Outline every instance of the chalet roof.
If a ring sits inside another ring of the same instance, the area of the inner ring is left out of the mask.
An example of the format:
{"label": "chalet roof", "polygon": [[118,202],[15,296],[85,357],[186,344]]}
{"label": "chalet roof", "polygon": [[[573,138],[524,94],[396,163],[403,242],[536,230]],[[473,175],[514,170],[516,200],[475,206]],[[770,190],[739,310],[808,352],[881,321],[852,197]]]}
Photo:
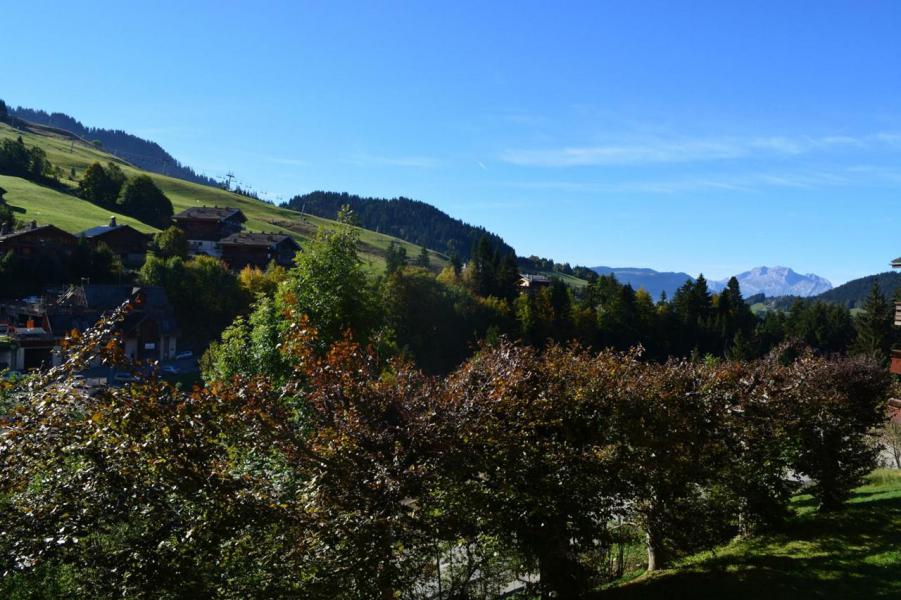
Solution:
{"label": "chalet roof", "polygon": [[172,217],[176,220],[184,219],[213,221],[218,222],[234,219],[240,222],[246,222],[246,217],[240,209],[229,207],[204,207],[193,207],[182,211]]}
{"label": "chalet roof", "polygon": [[135,287],[130,285],[104,285],[93,284],[82,286],[85,308],[104,310],[114,309],[129,299],[139,291],[143,294],[146,308],[169,308],[168,298],[163,288],[158,286]]}
{"label": "chalet roof", "polygon": [[33,221],[29,226],[6,234],[0,234],[0,241],[4,241],[34,234],[39,232],[44,233],[56,232],[74,239],[74,236],[55,226],[50,224],[41,226],[37,226]]}
{"label": "chalet roof", "polygon": [[895,268],[901,268],[901,257],[895,259],[891,262],[891,266]]}
{"label": "chalet roof", "polygon": [[129,225],[123,224],[124,225],[108,226],[99,226],[88,229],[79,233],[78,237],[93,238],[98,237],[114,231],[125,229],[131,230],[143,236],[144,234],[135,229]]}
{"label": "chalet roof", "polygon": [[299,249],[297,242],[289,235],[277,233],[262,233],[240,232],[227,236],[218,243],[223,246],[262,247],[272,247],[288,241],[293,248]]}

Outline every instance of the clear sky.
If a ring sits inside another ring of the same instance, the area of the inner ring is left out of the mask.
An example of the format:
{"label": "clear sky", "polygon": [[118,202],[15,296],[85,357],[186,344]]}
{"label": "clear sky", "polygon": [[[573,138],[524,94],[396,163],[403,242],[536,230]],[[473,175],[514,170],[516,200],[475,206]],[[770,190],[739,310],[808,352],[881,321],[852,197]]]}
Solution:
{"label": "clear sky", "polygon": [[2,2],[0,95],[7,103],[69,113],[87,125],[122,129],[157,141],[181,161],[214,177],[233,170],[240,182],[277,201],[316,189],[425,200],[457,217],[499,233],[522,254],[536,254],[583,265],[642,266],[724,277],[758,265],[784,265],[838,282],[884,270],[901,249],[901,1],[612,2],[228,2],[29,2]]}

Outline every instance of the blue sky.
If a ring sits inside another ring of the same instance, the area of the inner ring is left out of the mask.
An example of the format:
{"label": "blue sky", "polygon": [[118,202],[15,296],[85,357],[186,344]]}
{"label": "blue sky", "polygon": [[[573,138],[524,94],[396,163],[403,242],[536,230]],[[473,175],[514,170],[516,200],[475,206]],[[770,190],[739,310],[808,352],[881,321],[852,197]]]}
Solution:
{"label": "blue sky", "polygon": [[723,277],[759,265],[785,265],[839,282],[888,269],[888,261],[901,253],[901,2],[782,1],[776,2],[217,2],[8,2],[2,8],[4,60],[0,97],[12,104],[65,112],[90,125],[123,129],[155,140],[183,162],[215,177],[233,170],[242,183],[278,201],[316,188],[390,197],[402,195],[428,201],[452,215],[498,232],[519,251],[587,265],[643,266]]}

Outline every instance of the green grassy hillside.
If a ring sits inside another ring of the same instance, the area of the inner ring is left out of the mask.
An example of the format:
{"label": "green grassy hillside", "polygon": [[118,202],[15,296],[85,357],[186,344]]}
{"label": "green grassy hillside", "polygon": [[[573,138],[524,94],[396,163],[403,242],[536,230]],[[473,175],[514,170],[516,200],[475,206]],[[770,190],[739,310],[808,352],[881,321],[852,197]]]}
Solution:
{"label": "green grassy hillside", "polygon": [[810,496],[797,496],[793,504],[795,515],[782,532],[740,541],[685,559],[670,569],[600,593],[597,598],[622,600],[733,599],[801,600],[809,598],[842,600],[856,598],[901,598],[901,470],[878,470],[869,477],[865,485],[856,490],[844,511],[828,514],[816,513]]}
{"label": "green grassy hillside", "polygon": [[[44,149],[53,165],[62,168],[61,184],[74,191],[86,168],[95,162],[116,162],[127,175],[148,174],[170,199],[176,212],[194,206],[226,206],[240,208],[248,218],[246,225],[247,230],[288,233],[301,242],[312,237],[320,225],[331,229],[337,225],[334,221],[306,215],[223,190],[140,170],[125,162],[63,131],[39,126],[30,126],[25,130],[14,129],[5,124],[0,124],[0,140],[20,136],[28,146],[36,145]],[[5,198],[9,204],[22,210],[17,216],[23,220],[35,219],[42,223],[52,223],[73,233],[108,221],[111,212],[66,194],[17,178],[0,176],[0,186],[9,191]],[[391,240],[407,246],[408,256],[415,257],[420,252],[418,247],[389,236],[360,228],[362,256],[371,270],[380,271],[384,265],[384,254]],[[431,252],[432,265],[437,269],[448,263],[445,256]],[[120,222],[139,226],[144,231],[155,231],[152,227],[137,223],[132,219],[119,215]],[[72,167],[77,171],[75,179],[69,178]]]}

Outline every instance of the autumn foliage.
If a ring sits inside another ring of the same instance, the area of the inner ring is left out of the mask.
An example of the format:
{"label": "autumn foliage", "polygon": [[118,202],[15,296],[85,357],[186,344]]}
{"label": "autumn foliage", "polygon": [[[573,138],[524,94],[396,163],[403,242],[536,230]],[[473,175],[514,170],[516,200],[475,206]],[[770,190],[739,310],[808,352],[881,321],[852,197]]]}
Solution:
{"label": "autumn foliage", "polygon": [[0,430],[0,590],[5,596],[24,589],[71,597],[188,598],[488,598],[504,584],[521,577],[546,596],[577,598],[611,576],[608,566],[625,531],[646,546],[650,569],[676,555],[763,527],[778,526],[792,492],[804,477],[823,508],[836,509],[876,457],[867,436],[880,422],[887,382],[879,366],[857,359],[829,359],[788,348],[760,362],[645,362],[638,351],[591,353],[577,347],[550,347],[543,352],[504,341],[484,349],[447,378],[427,377],[405,362],[385,362],[347,336],[326,347],[307,320],[292,315],[279,346],[287,377],[241,376],[184,392],[150,374],[134,385],[88,393],[71,375],[97,360],[118,361],[113,324],[128,308],[72,343],[67,364],[10,391]]}

